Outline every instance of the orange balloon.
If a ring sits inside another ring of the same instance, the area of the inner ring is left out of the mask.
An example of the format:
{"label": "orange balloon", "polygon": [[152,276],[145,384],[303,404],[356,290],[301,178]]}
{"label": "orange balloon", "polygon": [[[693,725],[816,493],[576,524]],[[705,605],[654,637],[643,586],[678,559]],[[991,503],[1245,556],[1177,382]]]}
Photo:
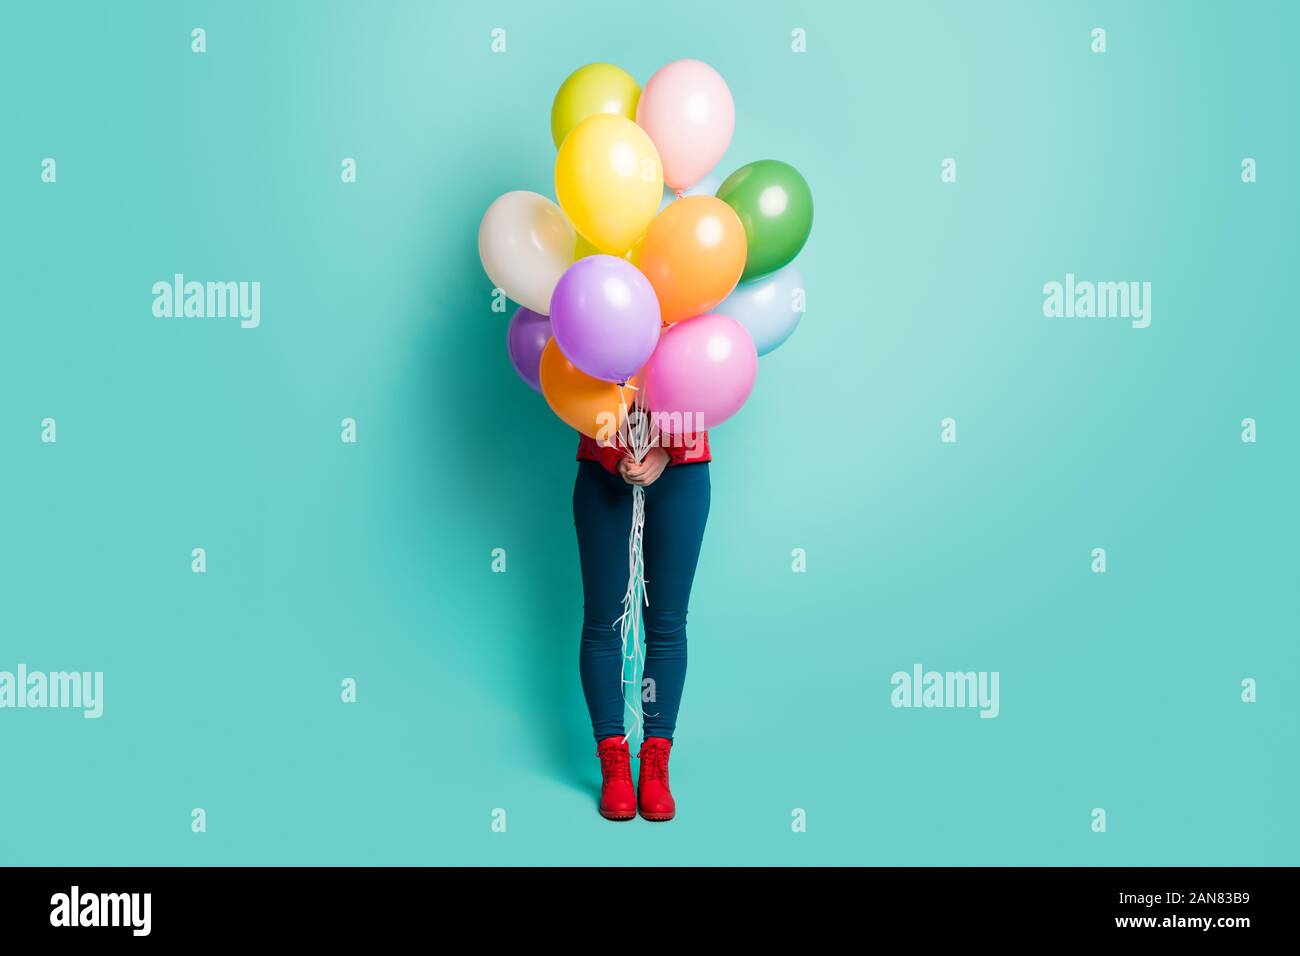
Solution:
{"label": "orange balloon", "polygon": [[561,420],[588,437],[613,441],[624,421],[636,394],[632,389],[588,376],[568,361],[552,337],[545,345],[540,361],[540,382],[543,395],[551,408]]}
{"label": "orange balloon", "polygon": [[646,233],[640,255],[639,267],[652,284],[660,303],[662,321],[668,324],[709,312],[733,291],[744,269],[747,249],[745,230],[740,219],[728,204],[712,196],[689,196],[672,202],[654,219]]}

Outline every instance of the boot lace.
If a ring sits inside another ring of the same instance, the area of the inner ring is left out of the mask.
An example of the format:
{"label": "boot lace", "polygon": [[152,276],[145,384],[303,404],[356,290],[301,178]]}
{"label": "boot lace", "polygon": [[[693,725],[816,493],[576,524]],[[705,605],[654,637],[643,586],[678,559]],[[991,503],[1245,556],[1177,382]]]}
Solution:
{"label": "boot lace", "polygon": [[669,748],[643,744],[638,754],[642,767],[649,778],[668,786],[668,778]]}
{"label": "boot lace", "polygon": [[611,747],[599,753],[602,769],[602,775],[606,782],[621,781],[631,783],[630,761],[627,752],[621,748]]}

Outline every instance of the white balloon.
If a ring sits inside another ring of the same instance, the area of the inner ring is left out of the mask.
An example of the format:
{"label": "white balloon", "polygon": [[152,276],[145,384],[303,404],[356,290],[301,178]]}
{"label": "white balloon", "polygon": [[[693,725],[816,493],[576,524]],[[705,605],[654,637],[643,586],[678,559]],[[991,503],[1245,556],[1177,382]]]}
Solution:
{"label": "white balloon", "polygon": [[490,205],[481,222],[478,239],[480,259],[491,281],[512,300],[538,314],[549,315],[551,295],[562,274],[573,262],[577,239],[575,230],[555,203],[543,196],[529,191],[512,191],[501,196]]}

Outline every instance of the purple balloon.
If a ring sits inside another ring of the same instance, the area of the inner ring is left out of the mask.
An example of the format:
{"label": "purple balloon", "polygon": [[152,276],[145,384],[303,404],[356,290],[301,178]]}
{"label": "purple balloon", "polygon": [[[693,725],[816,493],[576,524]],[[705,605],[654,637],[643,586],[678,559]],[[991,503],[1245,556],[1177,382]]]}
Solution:
{"label": "purple balloon", "polygon": [[658,342],[661,324],[659,303],[649,280],[634,266],[625,260],[607,255],[593,255],[576,262],[567,269],[555,287],[550,303],[552,332],[560,350],[578,369],[595,378],[618,383],[626,382],[646,363]]}
{"label": "purple balloon", "polygon": [[510,361],[520,378],[534,390],[541,393],[539,374],[541,353],[551,336],[550,319],[521,306],[514,314],[509,323],[507,337],[507,344]]}

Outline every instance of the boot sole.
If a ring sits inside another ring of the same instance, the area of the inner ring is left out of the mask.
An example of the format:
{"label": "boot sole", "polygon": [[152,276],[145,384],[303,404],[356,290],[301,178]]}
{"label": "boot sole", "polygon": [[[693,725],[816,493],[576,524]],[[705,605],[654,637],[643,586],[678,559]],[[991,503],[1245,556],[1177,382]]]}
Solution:
{"label": "boot sole", "polygon": [[652,814],[641,811],[640,816],[644,819],[653,822],[664,822],[671,821],[675,816],[675,811],[667,814]]}
{"label": "boot sole", "polygon": [[607,820],[616,821],[626,821],[634,819],[637,815],[635,811],[623,814],[610,813],[603,810],[599,810],[600,815]]}

